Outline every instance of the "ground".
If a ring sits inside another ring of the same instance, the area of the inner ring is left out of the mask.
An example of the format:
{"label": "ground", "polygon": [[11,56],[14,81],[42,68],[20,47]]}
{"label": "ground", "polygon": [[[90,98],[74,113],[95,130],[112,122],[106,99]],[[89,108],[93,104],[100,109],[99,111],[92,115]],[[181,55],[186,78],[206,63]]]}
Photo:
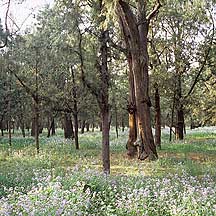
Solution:
{"label": "ground", "polygon": [[185,140],[180,142],[168,142],[168,131],[164,128],[162,138],[162,148],[159,152],[159,160],[151,162],[147,161],[142,162],[136,159],[129,159],[126,154],[125,145],[127,138],[127,131],[121,132],[118,140],[113,130],[111,133],[111,176],[103,176],[101,164],[101,135],[99,131],[80,134],[80,150],[75,150],[73,141],[63,139],[63,130],[58,130],[56,136],[46,139],[46,130],[40,137],[41,150],[39,156],[35,152],[34,139],[29,136],[22,138],[19,132],[15,131],[12,141],[12,147],[9,149],[7,137],[0,138],[0,215],[114,215],[188,215],[216,215],[216,127],[207,127],[188,131]]}

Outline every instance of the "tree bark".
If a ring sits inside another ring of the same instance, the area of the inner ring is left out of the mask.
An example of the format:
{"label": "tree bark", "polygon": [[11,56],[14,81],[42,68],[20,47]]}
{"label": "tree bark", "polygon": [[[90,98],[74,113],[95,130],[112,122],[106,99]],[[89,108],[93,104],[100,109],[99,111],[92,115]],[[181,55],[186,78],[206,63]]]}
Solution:
{"label": "tree bark", "polygon": [[122,16],[120,16],[120,24],[122,31],[127,51],[127,59],[129,71],[129,103],[127,108],[129,115],[129,135],[128,140],[126,146],[127,151],[128,149],[127,155],[131,157],[133,157],[137,155],[137,148],[135,145],[135,143],[137,139],[137,125],[136,108],[134,79],[133,71],[132,56],[130,49],[130,43],[129,38],[130,32]]}
{"label": "tree bark", "polygon": [[[98,98],[101,115],[102,127],[102,153],[103,167],[104,173],[109,174],[110,172],[110,154],[109,139],[110,121],[110,117],[109,96],[109,80],[108,61],[107,63],[108,55],[108,49],[107,45],[108,37],[108,31],[102,29],[100,33],[101,42],[100,47],[100,55],[101,53],[100,60],[100,65],[98,65],[98,69],[101,77],[101,93],[100,98]],[[102,9],[102,0],[101,2],[101,11]]]}
{"label": "tree bark", "polygon": [[120,11],[119,15],[123,21],[123,25],[129,30],[128,40],[130,41],[130,48],[132,59],[132,67],[135,86],[136,108],[137,119],[140,138],[140,143],[139,159],[143,160],[147,158],[154,160],[158,158],[156,148],[153,137],[151,126],[150,112],[150,108],[151,104],[149,96],[149,86],[148,63],[148,59],[147,40],[149,20],[146,19],[146,2],[142,1],[138,1],[138,20],[126,2],[119,0]]}

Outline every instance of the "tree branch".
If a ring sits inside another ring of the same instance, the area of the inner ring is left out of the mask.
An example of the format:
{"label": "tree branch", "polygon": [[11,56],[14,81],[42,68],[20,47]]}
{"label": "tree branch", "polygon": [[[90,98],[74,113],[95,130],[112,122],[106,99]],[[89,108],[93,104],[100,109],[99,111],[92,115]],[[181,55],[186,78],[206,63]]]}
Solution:
{"label": "tree branch", "polygon": [[33,93],[32,91],[22,80],[14,71],[9,68],[8,69],[16,78],[19,82],[29,95],[31,95],[31,97],[35,100],[37,100],[37,98],[35,94],[34,95],[34,91]]}
{"label": "tree branch", "polygon": [[117,44],[109,37],[108,41],[112,47],[125,54],[126,56],[128,51],[126,48],[125,48]]}
{"label": "tree branch", "polygon": [[150,20],[154,18],[156,16],[159,11],[159,10],[162,5],[160,2],[160,0],[157,0],[157,3],[154,8],[147,17],[146,17],[148,22],[150,22]]}
{"label": "tree branch", "polygon": [[[214,24],[214,20],[213,22],[213,31],[211,39],[210,44],[206,53],[203,63],[198,72],[192,85],[190,89],[184,98],[184,100],[191,94],[195,86],[199,80],[199,78],[206,65],[206,63],[208,59],[208,57],[212,48],[212,46],[214,38],[214,31],[215,29]],[[213,21],[213,18],[212,19]]]}
{"label": "tree branch", "polygon": [[5,22],[6,36],[4,44],[0,46],[0,48],[3,48],[7,45],[8,41],[8,30],[9,32],[7,23],[8,17],[8,15],[10,7],[11,0],[8,0],[6,13],[5,18]]}

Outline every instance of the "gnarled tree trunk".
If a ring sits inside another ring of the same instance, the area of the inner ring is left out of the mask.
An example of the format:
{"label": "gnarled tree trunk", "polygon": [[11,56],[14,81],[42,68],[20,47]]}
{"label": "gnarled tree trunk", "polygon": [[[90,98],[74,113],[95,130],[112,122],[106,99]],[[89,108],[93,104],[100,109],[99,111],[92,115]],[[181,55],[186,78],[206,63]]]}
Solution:
{"label": "gnarled tree trunk", "polygon": [[157,159],[158,157],[153,137],[151,126],[150,112],[150,108],[151,104],[149,96],[149,86],[148,63],[147,39],[150,16],[147,20],[146,9],[147,1],[138,1],[137,7],[138,11],[138,21],[127,2],[120,0],[118,2],[119,15],[122,21],[124,29],[128,29],[128,33],[127,37],[129,42],[132,60],[132,66],[135,88],[136,110],[139,133],[140,138],[139,143],[139,159],[143,160],[147,158],[151,160]]}

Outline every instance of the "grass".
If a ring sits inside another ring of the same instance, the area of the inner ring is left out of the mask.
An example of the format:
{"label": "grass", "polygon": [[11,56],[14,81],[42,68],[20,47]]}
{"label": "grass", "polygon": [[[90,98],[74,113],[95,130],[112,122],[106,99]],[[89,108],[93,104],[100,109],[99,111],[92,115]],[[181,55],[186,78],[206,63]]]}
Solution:
{"label": "grass", "polygon": [[[40,136],[40,155],[35,153],[34,139],[29,136],[23,139],[17,130],[12,139],[12,148],[9,148],[7,137],[0,137],[0,197],[4,198],[10,195],[15,196],[13,190],[25,194],[32,190],[32,187],[36,186],[50,175],[52,180],[45,184],[47,188],[52,181],[56,182],[55,178],[62,177],[61,183],[67,187],[75,182],[82,181],[87,181],[86,185],[91,184],[90,188],[99,191],[107,190],[109,199],[114,196],[109,189],[105,189],[100,186],[104,178],[93,174],[90,180],[85,180],[90,177],[85,175],[89,172],[102,172],[101,151],[101,134],[99,131],[80,134],[79,138],[80,150],[75,149],[73,141],[64,139],[62,131],[58,130],[56,136],[47,138],[45,133]],[[186,172],[190,176],[194,176],[197,180],[205,178],[206,175],[211,176],[211,181],[216,182],[216,131],[207,131],[195,130],[194,132],[189,131],[184,141],[178,142],[174,141],[170,143],[168,140],[168,135],[164,132],[162,136],[162,150],[159,150],[159,159],[153,162],[145,161],[140,161],[136,159],[129,159],[126,154],[125,146],[127,138],[127,132],[121,132],[118,139],[113,131],[111,131],[110,139],[111,161],[111,174],[109,183],[104,183],[109,188],[112,181],[122,181],[121,178],[127,178],[123,180],[133,187],[135,179],[150,178],[154,185],[157,179],[163,180],[170,176],[184,176]],[[156,213],[152,210],[152,215],[166,215],[161,213]],[[143,215],[132,212],[127,215]],[[41,213],[38,215],[49,215],[48,213]],[[75,172],[74,176],[69,175]],[[121,192],[116,192],[115,199],[117,194]],[[71,177],[68,181],[68,175]],[[167,215],[175,215],[174,213],[170,214]],[[107,202],[105,205],[107,210]],[[0,216],[1,214],[1,206],[0,208]],[[179,182],[180,186],[183,183]],[[148,215],[151,215],[148,210]],[[166,187],[162,185],[161,188]],[[123,212],[122,215],[127,214]],[[14,213],[10,215],[17,215]],[[52,215],[58,215],[54,213]]]}

